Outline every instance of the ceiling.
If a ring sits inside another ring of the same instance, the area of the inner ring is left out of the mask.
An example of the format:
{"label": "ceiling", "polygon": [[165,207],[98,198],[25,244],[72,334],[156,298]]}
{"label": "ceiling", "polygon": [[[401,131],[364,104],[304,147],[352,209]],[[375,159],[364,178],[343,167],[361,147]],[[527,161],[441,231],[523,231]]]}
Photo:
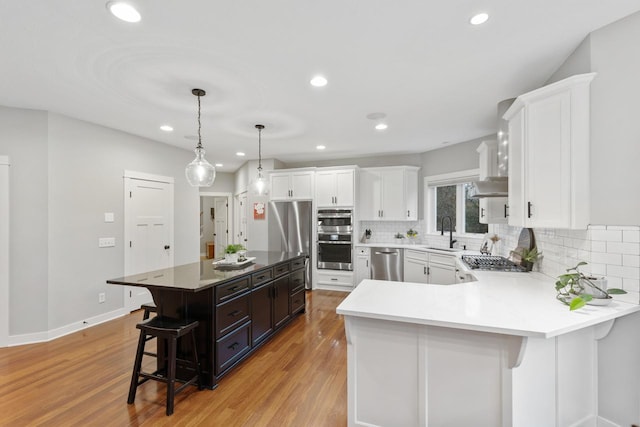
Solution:
{"label": "ceiling", "polygon": [[[197,87],[208,91],[202,101],[202,140],[211,163],[224,163],[220,171],[233,172],[247,160],[258,158],[256,123],[263,123],[263,157],[290,162],[403,153],[418,153],[495,133],[497,102],[541,86],[590,32],[640,9],[639,0],[459,0],[455,1],[385,0],[247,0],[225,1],[197,0],[129,0],[140,12],[143,20],[135,25],[118,20],[109,13],[103,0],[0,0],[0,52],[1,58],[0,105],[51,111],[187,149],[194,149],[197,132],[197,101],[190,90]],[[377,132],[367,114],[385,112],[389,129]],[[469,18],[482,10],[491,14],[488,22],[480,26],[469,25]],[[323,74],[330,81],[325,88],[313,88],[308,81],[316,74]],[[167,134],[158,127],[168,123],[176,130]],[[235,152],[244,151],[248,156],[238,159]],[[316,145],[326,145],[325,151],[316,151]]]}

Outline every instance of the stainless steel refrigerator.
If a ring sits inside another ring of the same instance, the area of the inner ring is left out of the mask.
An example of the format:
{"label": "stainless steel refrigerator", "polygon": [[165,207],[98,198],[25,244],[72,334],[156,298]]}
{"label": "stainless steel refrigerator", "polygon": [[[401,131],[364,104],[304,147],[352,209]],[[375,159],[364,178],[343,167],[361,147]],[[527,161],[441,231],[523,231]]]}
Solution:
{"label": "stainless steel refrigerator", "polygon": [[312,244],[313,240],[312,231],[312,227],[313,209],[311,201],[272,202],[270,204],[269,233],[269,249],[278,251],[302,253],[307,254],[306,271],[306,288],[311,290],[312,276]]}

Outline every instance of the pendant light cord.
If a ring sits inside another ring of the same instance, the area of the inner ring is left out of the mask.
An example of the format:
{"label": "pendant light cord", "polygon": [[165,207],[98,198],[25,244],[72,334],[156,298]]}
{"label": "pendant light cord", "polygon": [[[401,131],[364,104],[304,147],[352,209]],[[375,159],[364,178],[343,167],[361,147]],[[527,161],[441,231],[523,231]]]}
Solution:
{"label": "pendant light cord", "polygon": [[259,163],[258,170],[261,171],[262,171],[261,158],[261,133],[262,129],[260,127],[259,130]]}
{"label": "pendant light cord", "polygon": [[197,148],[202,150],[201,137],[201,99],[200,101],[201,96],[197,94],[198,106],[198,144]]}

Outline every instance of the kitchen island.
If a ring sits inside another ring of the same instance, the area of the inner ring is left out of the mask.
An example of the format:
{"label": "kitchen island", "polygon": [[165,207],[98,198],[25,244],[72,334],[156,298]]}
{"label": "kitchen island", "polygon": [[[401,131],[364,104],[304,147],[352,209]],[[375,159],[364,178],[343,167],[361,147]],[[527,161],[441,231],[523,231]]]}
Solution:
{"label": "kitchen island", "polygon": [[305,310],[306,255],[298,253],[252,251],[247,254],[247,259],[255,257],[254,261],[233,270],[228,267],[215,267],[212,260],[208,260],[140,274],[109,280],[111,284],[145,287],[150,291],[157,308],[157,315],[178,319],[199,320],[199,325],[196,331],[197,346],[205,385],[210,388],[215,388],[219,379],[264,343],[278,330],[284,326],[293,318]]}
{"label": "kitchen island", "polygon": [[348,387],[349,425],[406,426],[599,426],[629,425],[640,420],[640,333],[640,305],[615,300],[606,306],[589,306],[573,312],[555,299],[554,279],[538,273],[502,273],[473,271],[478,281],[447,286],[370,280],[363,281],[337,308],[337,313],[344,315],[348,350]]}

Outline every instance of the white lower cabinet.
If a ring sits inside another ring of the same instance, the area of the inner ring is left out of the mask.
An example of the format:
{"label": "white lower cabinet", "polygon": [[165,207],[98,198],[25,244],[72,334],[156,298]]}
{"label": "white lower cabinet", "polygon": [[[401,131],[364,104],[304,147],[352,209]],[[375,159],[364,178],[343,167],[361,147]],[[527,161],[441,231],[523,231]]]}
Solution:
{"label": "white lower cabinet", "polygon": [[429,283],[429,263],[428,259],[429,255],[427,252],[417,251],[405,249],[404,254],[404,282],[425,283]]}
{"label": "white lower cabinet", "polygon": [[457,283],[457,276],[456,259],[454,255],[448,255],[405,249],[404,254],[404,281],[407,282],[437,284],[447,285]]}
{"label": "white lower cabinet", "polygon": [[317,289],[344,291],[351,291],[354,287],[353,280],[354,282],[354,273],[351,271],[327,270],[317,270]]}
{"label": "white lower cabinet", "polygon": [[366,279],[370,279],[371,275],[370,270],[370,249],[367,247],[360,247],[356,249],[355,277],[355,287],[357,287],[359,283]]}

